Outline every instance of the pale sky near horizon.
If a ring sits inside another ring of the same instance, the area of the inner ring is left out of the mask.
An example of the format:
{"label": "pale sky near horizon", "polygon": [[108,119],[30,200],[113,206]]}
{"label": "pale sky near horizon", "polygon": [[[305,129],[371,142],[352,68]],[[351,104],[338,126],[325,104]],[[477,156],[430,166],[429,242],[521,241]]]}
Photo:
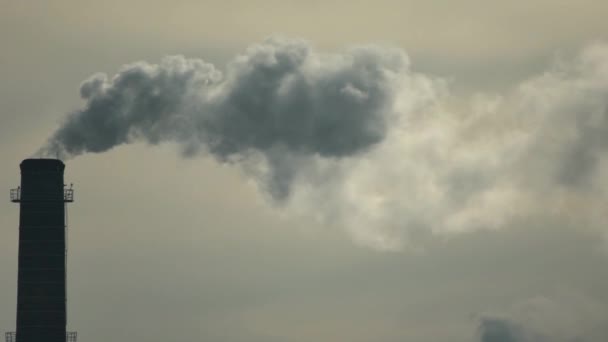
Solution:
{"label": "pale sky near horizon", "polygon": [[[415,342],[600,342],[608,340],[608,181],[608,3],[599,0],[429,1],[412,0],[340,1],[257,0],[191,1],[32,1],[0,0],[0,188],[7,195],[0,209],[0,331],[14,331],[17,276],[18,207],[8,201],[9,190],[19,185],[19,163],[37,151],[70,113],[83,108],[79,86],[97,72],[114,75],[136,60],[157,64],[164,56],[178,55],[205,60],[224,72],[232,60],[273,35],[304,40],[314,55],[346,56],[351,46],[376,45],[402,49],[411,63],[407,70],[409,91],[397,97],[397,108],[412,115],[413,129],[388,136],[378,149],[340,161],[327,184],[323,168],[297,178],[293,200],[276,204],[246,165],[223,163],[205,153],[189,159],[180,156],[180,142],[123,144],[103,153],[88,153],[66,161],[66,183],[75,183],[76,202],[69,205],[68,326],[84,342],[120,341],[331,342],[338,341]],[[423,102],[420,117],[405,109]]]}

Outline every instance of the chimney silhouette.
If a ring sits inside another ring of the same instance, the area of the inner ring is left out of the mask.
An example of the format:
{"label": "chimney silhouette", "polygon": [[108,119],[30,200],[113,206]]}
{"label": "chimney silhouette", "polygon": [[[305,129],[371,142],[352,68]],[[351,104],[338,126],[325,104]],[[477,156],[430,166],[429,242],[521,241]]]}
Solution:
{"label": "chimney silhouette", "polygon": [[73,190],[64,185],[64,163],[56,159],[26,159],[20,164],[21,172],[21,186],[11,191],[11,201],[20,204],[17,310],[16,333],[6,333],[6,341],[29,342],[63,342],[75,340],[75,333],[66,333],[67,316],[66,311],[66,229],[67,225],[66,204],[73,201]]}

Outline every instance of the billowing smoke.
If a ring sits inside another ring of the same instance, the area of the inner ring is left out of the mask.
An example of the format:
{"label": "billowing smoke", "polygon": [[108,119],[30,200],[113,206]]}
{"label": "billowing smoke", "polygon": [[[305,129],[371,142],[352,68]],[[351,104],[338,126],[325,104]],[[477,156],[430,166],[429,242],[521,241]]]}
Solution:
{"label": "billowing smoke", "polygon": [[239,160],[255,155],[263,157],[269,168],[266,183],[276,199],[286,198],[298,168],[292,164],[298,157],[317,156],[328,158],[348,157],[368,150],[384,139],[390,124],[397,82],[409,76],[407,56],[398,49],[356,48],[343,54],[323,55],[314,52],[306,42],[274,38],[253,46],[229,63],[224,74],[205,61],[177,56],[164,58],[160,64],[141,62],[125,66],[113,78],[99,73],[83,83],[79,90],[86,106],[71,115],[53,136],[43,153],[68,157],[87,152],[103,152],[122,144],[139,141],[155,144],[168,141],[179,143],[187,156],[202,152],[210,153],[222,161]]}
{"label": "billowing smoke", "polygon": [[289,214],[300,215],[349,231],[357,242],[385,250],[417,245],[432,235],[503,227],[528,218],[554,222],[572,222],[581,227],[602,229],[607,221],[608,177],[608,46],[591,46],[570,62],[559,63],[502,95],[478,93],[467,110],[456,111],[451,108],[445,81],[411,71],[406,53],[396,48],[362,47],[335,54],[320,54],[304,41],[273,38],[251,47],[228,63],[223,71],[201,60],[167,56],[159,65],[141,62],[125,66],[115,76],[95,75],[81,85],[84,107],[70,115],[41,152],[68,157],[88,152],[104,152],[118,145],[141,141],[153,144],[176,142],[185,156],[208,155],[239,166]]}
{"label": "billowing smoke", "polygon": [[[429,237],[483,229],[497,229],[532,222],[541,226],[558,224],[603,233],[608,221],[608,116],[608,45],[595,45],[588,48],[571,61],[561,61],[544,73],[525,81],[504,95],[480,94],[473,96],[469,110],[457,111],[448,106],[450,100],[437,81],[422,77],[410,83],[410,92],[400,94],[395,111],[400,114],[383,141],[372,151],[360,157],[339,161],[341,175],[313,190],[304,186],[294,192],[292,209],[306,214],[311,213],[325,221],[348,230],[359,243],[383,249],[420,248]],[[428,98],[427,104],[421,107],[411,106],[422,98]]]}

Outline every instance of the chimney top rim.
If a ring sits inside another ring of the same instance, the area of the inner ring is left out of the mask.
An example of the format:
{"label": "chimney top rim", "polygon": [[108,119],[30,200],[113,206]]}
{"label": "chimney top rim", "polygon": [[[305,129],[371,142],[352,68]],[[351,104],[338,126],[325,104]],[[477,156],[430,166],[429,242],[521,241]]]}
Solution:
{"label": "chimney top rim", "polygon": [[22,161],[20,165],[22,169],[48,169],[64,168],[65,164],[61,160],[57,159],[45,158],[29,158]]}

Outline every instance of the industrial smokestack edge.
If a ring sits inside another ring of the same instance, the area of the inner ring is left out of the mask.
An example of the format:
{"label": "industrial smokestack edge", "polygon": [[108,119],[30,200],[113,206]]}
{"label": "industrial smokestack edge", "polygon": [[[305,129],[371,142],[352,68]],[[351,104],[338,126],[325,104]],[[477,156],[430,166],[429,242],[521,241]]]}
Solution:
{"label": "industrial smokestack edge", "polygon": [[66,332],[67,319],[66,304],[67,299],[66,282],[66,241],[67,217],[66,204],[73,201],[73,188],[65,186],[64,179],[65,164],[59,159],[26,159],[20,164],[21,172],[21,186],[11,190],[10,197],[11,201],[20,204],[19,232],[18,281],[16,327],[16,332],[6,333],[6,342],[72,342],[76,340],[76,334]]}

